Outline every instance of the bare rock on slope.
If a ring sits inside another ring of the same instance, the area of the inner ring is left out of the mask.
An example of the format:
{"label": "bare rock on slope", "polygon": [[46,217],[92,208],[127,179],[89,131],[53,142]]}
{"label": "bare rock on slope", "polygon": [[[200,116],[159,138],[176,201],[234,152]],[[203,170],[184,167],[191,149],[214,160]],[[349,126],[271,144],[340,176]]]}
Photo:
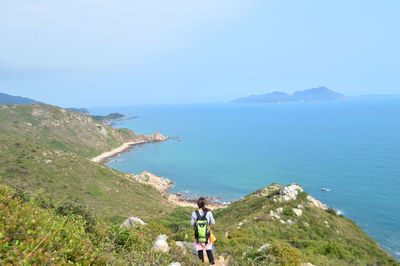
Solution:
{"label": "bare rock on slope", "polygon": [[292,184],[281,188],[279,192],[278,199],[278,200],[283,201],[297,200],[296,199],[300,192],[304,192],[303,191],[302,187],[296,184]]}
{"label": "bare rock on slope", "polygon": [[172,181],[164,177],[161,177],[146,171],[145,171],[138,175],[133,175],[133,178],[140,183],[149,185],[151,186],[158,191],[164,194],[165,193],[172,187],[173,183]]}
{"label": "bare rock on slope", "polygon": [[311,196],[307,196],[309,197],[307,198],[310,204],[315,207],[319,208],[323,210],[328,210],[328,206],[320,201],[316,199]]}
{"label": "bare rock on slope", "polygon": [[131,217],[127,219],[126,219],[122,225],[121,226],[126,228],[128,229],[133,228],[137,226],[142,226],[147,224],[141,219],[136,217]]}
{"label": "bare rock on slope", "polygon": [[167,242],[168,238],[169,237],[165,235],[161,235],[159,236],[158,236],[153,245],[153,250],[157,252],[166,253],[168,253],[170,249],[170,248]]}

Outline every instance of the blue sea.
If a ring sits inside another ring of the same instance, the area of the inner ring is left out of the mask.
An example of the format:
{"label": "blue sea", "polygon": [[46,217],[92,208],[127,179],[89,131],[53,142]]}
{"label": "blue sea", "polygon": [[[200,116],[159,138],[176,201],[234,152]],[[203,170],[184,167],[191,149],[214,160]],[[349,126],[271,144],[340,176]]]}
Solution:
{"label": "blue sea", "polygon": [[[131,151],[112,160],[108,165],[118,170],[137,173],[146,170],[175,181],[174,191],[186,193],[190,196],[208,195],[221,198],[225,201],[232,201],[274,182],[284,184],[299,183],[311,194],[329,205],[342,211],[347,217],[351,218],[393,255],[400,259],[400,97],[376,97],[374,98],[355,98],[343,101],[317,103],[255,104],[159,105],[147,106],[98,108],[91,111],[101,114],[118,111],[130,116],[139,116],[135,119],[118,122],[116,126],[129,128],[137,132],[149,134],[158,131],[166,135],[179,138],[160,143],[137,146]],[[330,189],[330,192],[321,192],[322,187]]]}

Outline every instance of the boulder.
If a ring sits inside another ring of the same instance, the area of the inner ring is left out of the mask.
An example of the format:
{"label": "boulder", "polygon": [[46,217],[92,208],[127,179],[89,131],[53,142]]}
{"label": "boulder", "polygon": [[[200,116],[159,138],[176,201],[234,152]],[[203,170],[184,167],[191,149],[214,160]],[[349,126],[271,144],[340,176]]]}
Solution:
{"label": "boulder", "polygon": [[193,243],[185,242],[181,241],[177,241],[175,242],[176,246],[182,250],[183,254],[187,254],[187,251],[191,251],[191,253],[196,254],[196,250],[192,250],[194,249],[194,247]]}
{"label": "boulder", "polygon": [[292,184],[281,188],[279,192],[279,196],[278,196],[281,201],[285,201],[296,200],[300,192],[303,192],[303,188],[296,184]]}
{"label": "boulder", "polygon": [[296,215],[297,216],[299,217],[302,216],[303,212],[301,209],[294,208],[293,211]]}
{"label": "boulder", "polygon": [[307,198],[310,204],[315,207],[319,208],[323,210],[328,210],[328,206],[319,201],[311,196],[307,196],[309,197]]}
{"label": "boulder", "polygon": [[216,261],[216,265],[221,266],[227,266],[228,264],[224,257],[223,256],[219,256]]}
{"label": "boulder", "polygon": [[170,248],[167,241],[168,240],[168,236],[166,235],[162,235],[158,236],[153,245],[153,250],[157,252],[168,253],[170,249]]}
{"label": "boulder", "polygon": [[275,219],[280,219],[280,216],[278,214],[271,210],[269,216]]}
{"label": "boulder", "polygon": [[168,139],[169,138],[163,135],[159,132],[157,132],[150,136],[150,137],[152,140],[153,141],[159,142],[164,141]]}
{"label": "boulder", "polygon": [[127,219],[126,219],[122,225],[120,226],[123,227],[124,227],[128,229],[133,228],[138,226],[142,226],[147,224],[144,221],[137,217],[131,217]]}
{"label": "boulder", "polygon": [[169,264],[169,266],[181,266],[181,263],[177,262],[172,262],[174,263]]}
{"label": "boulder", "polygon": [[270,244],[265,244],[259,248],[258,251],[261,252],[268,250],[272,245]]}

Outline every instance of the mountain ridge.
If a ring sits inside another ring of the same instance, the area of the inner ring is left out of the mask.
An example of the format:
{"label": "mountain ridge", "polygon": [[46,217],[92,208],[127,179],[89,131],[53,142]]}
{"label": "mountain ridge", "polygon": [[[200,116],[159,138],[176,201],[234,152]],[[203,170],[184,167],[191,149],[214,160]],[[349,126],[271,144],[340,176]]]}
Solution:
{"label": "mountain ridge", "polygon": [[41,102],[28,98],[20,96],[15,96],[0,92],[0,105],[3,104],[42,104]]}

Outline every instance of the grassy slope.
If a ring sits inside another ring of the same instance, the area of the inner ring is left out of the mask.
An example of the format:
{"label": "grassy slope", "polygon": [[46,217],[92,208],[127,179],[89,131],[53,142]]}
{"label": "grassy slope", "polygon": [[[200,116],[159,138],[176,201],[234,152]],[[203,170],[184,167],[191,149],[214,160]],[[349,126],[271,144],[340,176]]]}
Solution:
{"label": "grassy slope", "polygon": [[[296,200],[282,203],[274,202],[271,196],[259,193],[255,193],[239,201],[233,203],[227,208],[215,211],[214,213],[217,223],[213,230],[218,240],[216,244],[217,252],[231,258],[231,265],[272,265],[276,263],[284,265],[297,265],[295,261],[310,262],[316,265],[400,265],[389,255],[383,250],[353,222],[345,218],[309,205],[304,194]],[[178,208],[163,219],[162,223],[172,231],[176,240],[183,240],[190,241],[192,234],[192,229],[186,224],[192,210],[188,208]],[[274,219],[269,216],[270,210],[274,211],[282,206],[285,214],[280,215],[282,220],[292,219],[294,223],[290,225],[281,224],[279,220]],[[291,210],[300,204],[304,205],[303,216],[297,217]],[[257,250],[265,244],[273,244],[268,251],[261,252]],[[276,191],[272,191],[270,195],[274,195]],[[239,227],[239,223],[244,223]]]}
{"label": "grassy slope", "polygon": [[67,111],[57,107],[46,105],[37,105],[15,106],[0,105],[0,119],[1,123],[0,128],[2,137],[7,135],[13,139],[17,139],[21,141],[27,141],[40,144],[41,146],[53,149],[67,150],[86,157],[93,157],[103,152],[119,146],[125,141],[138,137],[132,132],[114,129],[83,114]]}
{"label": "grassy slope", "polygon": [[[300,197],[296,200],[282,203],[273,201],[272,196],[277,192],[273,190],[267,195],[262,193],[255,193],[240,201],[233,203],[229,208],[216,212],[216,218],[219,222],[215,229],[220,241],[220,252],[226,252],[240,258],[245,251],[260,256],[257,251],[264,244],[273,244],[286,243],[301,251],[301,261],[306,262],[311,262],[316,265],[394,265],[395,261],[353,222],[345,218],[310,205],[305,197]],[[290,225],[282,224],[279,220],[271,218],[269,214],[271,210],[275,211],[278,207],[283,207],[285,213],[280,216],[282,220],[291,219],[294,223]],[[297,217],[291,210],[300,204],[304,205],[303,216]],[[242,226],[238,227],[239,222],[243,222]]]}
{"label": "grassy slope", "polygon": [[157,217],[166,212],[167,201],[157,192],[148,186],[127,179],[125,175],[92,162],[88,159],[104,151],[109,150],[119,145],[124,141],[136,137],[133,133],[126,130],[115,130],[106,125],[96,123],[90,118],[84,115],[65,111],[57,107],[47,106],[29,105],[27,106],[18,106],[0,107],[0,175],[4,183],[35,194],[53,198],[57,205],[71,202],[84,205],[97,216],[107,218],[116,218],[120,220],[129,216],[137,216],[147,219]]}

